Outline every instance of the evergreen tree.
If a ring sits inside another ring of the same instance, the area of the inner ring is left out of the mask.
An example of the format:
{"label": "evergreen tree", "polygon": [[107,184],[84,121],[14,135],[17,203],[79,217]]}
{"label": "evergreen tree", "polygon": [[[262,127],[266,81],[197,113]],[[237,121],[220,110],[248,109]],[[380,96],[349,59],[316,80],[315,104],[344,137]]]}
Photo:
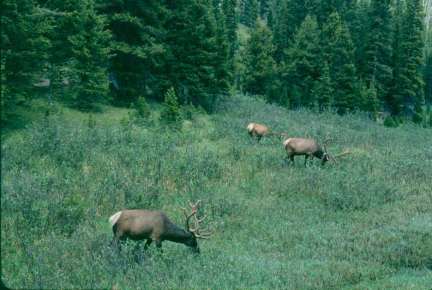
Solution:
{"label": "evergreen tree", "polygon": [[290,103],[292,107],[305,106],[313,107],[316,100],[313,91],[314,85],[320,76],[319,69],[321,64],[320,51],[320,34],[316,19],[310,16],[307,16],[294,37],[292,46],[285,52],[285,61],[282,70],[286,85],[295,86],[300,97],[299,101],[292,99]]}
{"label": "evergreen tree", "polygon": [[398,78],[394,80],[396,83],[397,89],[403,97],[404,111],[409,114],[414,113],[414,117],[420,123],[424,104],[424,85],[422,71],[422,66],[424,63],[424,44],[423,37],[424,29],[422,0],[413,0],[407,2],[406,12],[403,18],[400,48],[401,55],[399,58],[400,62],[399,66],[400,70]]}
{"label": "evergreen tree", "polygon": [[331,14],[327,23],[323,26],[322,38],[325,58],[329,61],[330,70],[330,74],[332,81],[332,87],[334,94],[334,105],[340,115],[359,107],[358,101],[355,94],[356,78],[356,72],[354,62],[354,47],[347,27],[340,17],[338,13],[336,13]]}
{"label": "evergreen tree", "polygon": [[274,5],[280,10],[276,15],[276,19],[275,21],[276,27],[273,28],[275,32],[276,58],[278,62],[282,61],[284,56],[284,51],[289,47],[293,40],[294,35],[301,24],[304,20],[309,10],[308,3],[303,0],[279,0],[278,5]]}
{"label": "evergreen tree", "polygon": [[110,33],[106,28],[106,24],[104,18],[100,15],[96,14],[92,0],[76,0],[77,8],[71,16],[71,22],[75,33],[68,38],[72,52],[71,58],[72,60],[72,67],[77,77],[77,82],[74,86],[76,93],[76,102],[78,106],[83,109],[90,109],[95,101],[99,101],[108,95],[108,61],[110,54],[110,48],[108,43],[111,37]]}
{"label": "evergreen tree", "polygon": [[168,3],[168,8],[170,12],[166,27],[167,32],[165,44],[168,48],[167,65],[166,69],[169,80],[176,88],[181,103],[184,104],[202,105],[206,110],[211,111],[218,95],[225,93],[227,89],[228,80],[219,78],[229,76],[223,71],[227,66],[228,58],[224,57],[222,47],[223,43],[218,42],[218,35],[215,18],[210,1],[198,0],[173,0]]}
{"label": "evergreen tree", "polygon": [[403,109],[403,98],[401,85],[400,81],[402,77],[402,60],[403,56],[402,45],[402,25],[404,20],[403,15],[404,12],[401,0],[397,0],[395,6],[393,18],[393,33],[392,56],[392,61],[393,75],[392,82],[391,93],[387,96],[386,105],[389,109],[392,116],[396,116],[401,114]]}
{"label": "evergreen tree", "polygon": [[231,64],[232,66],[233,64],[234,56],[238,46],[237,35],[237,31],[236,12],[235,7],[236,9],[236,0],[223,0],[223,11],[225,19],[225,29],[229,46],[229,56]]}
{"label": "evergreen tree", "polygon": [[220,88],[226,91],[233,82],[235,73],[234,61],[235,51],[237,48],[236,44],[229,43],[227,31],[226,26],[226,19],[222,13],[221,9],[214,9],[215,18],[217,23],[216,28],[216,35],[217,53],[214,58],[215,78],[215,87]]}
{"label": "evergreen tree", "polygon": [[377,113],[379,108],[379,102],[377,92],[377,90],[375,86],[375,82],[372,80],[368,87],[363,81],[359,83],[359,93],[358,91],[359,99],[359,108],[363,111],[371,113],[372,118],[375,119]]}
{"label": "evergreen tree", "polygon": [[[429,107],[432,105],[432,25],[430,25],[427,32],[426,45],[426,57],[424,73],[425,87],[425,100]],[[430,3],[431,7],[432,5],[432,0]],[[431,116],[432,118],[432,113]]]}
{"label": "evergreen tree", "polygon": [[259,14],[259,4],[258,0],[242,0],[241,7],[241,15],[240,19],[243,24],[251,28],[253,28],[254,27]]}
{"label": "evergreen tree", "polygon": [[164,108],[161,113],[160,117],[163,122],[170,124],[177,124],[181,121],[181,117],[180,106],[179,104],[177,95],[173,87],[172,87],[167,90],[167,91],[164,97]]}
{"label": "evergreen tree", "polygon": [[325,110],[329,109],[332,99],[332,85],[330,75],[330,71],[327,62],[324,62],[324,64],[321,69],[320,72],[320,76],[319,78],[314,84],[313,94],[317,97],[318,108],[321,113]]}
{"label": "evergreen tree", "polygon": [[113,81],[112,92],[114,99],[117,103],[129,103],[135,101],[137,97],[142,95],[147,98],[151,98],[162,101],[163,92],[167,89],[168,85],[166,74],[166,57],[167,51],[165,38],[166,32],[164,26],[166,22],[169,12],[166,8],[165,1],[156,0],[138,1],[132,0],[112,1],[108,1],[97,0],[99,10],[107,16],[110,29],[113,35],[111,43],[114,56],[111,61],[111,77]]}
{"label": "evergreen tree", "polygon": [[370,6],[367,1],[359,1],[351,16],[351,20],[348,23],[355,49],[355,62],[357,70],[359,77],[364,78],[366,69],[366,62],[367,64],[365,53],[368,42],[368,39],[370,34],[369,29],[370,25],[369,23],[370,21],[369,16]]}
{"label": "evergreen tree", "polygon": [[269,4],[270,0],[260,0],[259,3],[259,14],[262,19],[266,19],[268,14],[269,8]]}
{"label": "evergreen tree", "polygon": [[376,85],[377,95],[380,100],[385,100],[389,92],[391,84],[392,76],[391,60],[392,54],[391,17],[390,10],[390,0],[372,0],[369,16],[370,24],[368,31],[369,38],[367,41],[367,45],[365,53],[366,67],[365,66],[364,79],[368,82],[372,82],[373,79]]}
{"label": "evergreen tree", "polygon": [[1,93],[2,121],[4,121],[8,118],[8,114],[13,112],[14,108],[17,104],[25,102],[31,95],[31,91],[34,83],[39,81],[42,76],[42,72],[46,65],[50,43],[47,34],[51,29],[50,23],[37,8],[34,1],[30,0],[5,0],[1,2],[1,49],[0,53],[1,67]]}
{"label": "evergreen tree", "polygon": [[255,28],[252,32],[247,44],[244,58],[245,66],[245,74],[244,87],[246,92],[259,95],[265,95],[270,99],[272,98],[273,82],[275,75],[275,70],[276,66],[273,58],[274,48],[272,42],[272,34],[263,21],[258,21]]}
{"label": "evergreen tree", "polygon": [[432,105],[432,55],[430,52],[426,57],[426,61],[424,77],[426,86],[425,87],[425,99],[427,105],[430,106]]}
{"label": "evergreen tree", "polygon": [[[151,113],[149,106],[146,100],[143,96],[140,96],[137,100],[135,104],[135,108],[137,113],[137,116],[142,119],[147,119],[150,117]],[[170,98],[172,98],[171,96]]]}

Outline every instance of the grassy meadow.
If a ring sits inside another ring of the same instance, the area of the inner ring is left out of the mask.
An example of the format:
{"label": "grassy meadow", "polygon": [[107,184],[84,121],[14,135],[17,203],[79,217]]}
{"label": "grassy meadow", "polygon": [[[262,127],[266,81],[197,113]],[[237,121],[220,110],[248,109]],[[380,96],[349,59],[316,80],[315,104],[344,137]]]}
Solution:
{"label": "grassy meadow", "polygon": [[[360,115],[340,116],[329,113],[315,114],[305,110],[291,111],[246,96],[235,96],[219,104],[217,112],[211,115],[189,110],[179,132],[159,125],[156,112],[148,122],[137,122],[130,118],[129,109],[105,108],[102,112],[89,115],[64,108],[46,118],[41,118],[22,129],[11,132],[2,140],[1,189],[1,235],[2,281],[10,288],[81,289],[111,288],[114,284],[119,289],[273,289],[432,289],[432,130],[406,124],[398,128],[387,128]],[[190,200],[202,199],[201,213],[208,215],[207,224],[215,231],[211,239],[200,241],[201,255],[194,255],[185,245],[164,241],[162,254],[152,245],[148,251],[133,252],[135,242],[128,242],[119,256],[110,246],[112,231],[107,219],[116,211],[127,208],[163,209],[176,224],[183,225],[184,221],[180,208]],[[283,162],[284,151],[280,140],[263,138],[261,145],[251,141],[244,127],[251,121],[267,124],[275,131],[288,132],[290,136],[306,136],[324,140],[329,136],[334,139],[328,147],[329,152],[335,154],[349,149],[353,154],[341,158],[337,164],[329,163],[322,167],[317,159],[304,168],[302,157],[297,157],[295,166],[288,166]]]}

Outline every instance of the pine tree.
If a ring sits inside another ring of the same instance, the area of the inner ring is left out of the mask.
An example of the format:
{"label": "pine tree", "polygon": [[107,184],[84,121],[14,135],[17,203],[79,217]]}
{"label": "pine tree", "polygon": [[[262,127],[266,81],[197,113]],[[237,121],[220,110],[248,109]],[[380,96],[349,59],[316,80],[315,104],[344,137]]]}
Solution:
{"label": "pine tree", "polygon": [[263,21],[258,21],[255,28],[252,32],[247,44],[244,58],[245,66],[245,76],[244,85],[245,91],[252,94],[263,95],[267,96],[270,100],[272,97],[272,83],[274,79],[276,66],[273,58],[274,48],[272,42],[272,34]]}
{"label": "pine tree", "polygon": [[390,90],[392,75],[391,61],[392,53],[391,17],[390,8],[390,0],[372,0],[369,16],[370,25],[368,31],[369,36],[365,53],[366,65],[364,75],[364,79],[368,82],[374,82],[376,85],[377,95],[380,100],[385,100]]}
{"label": "pine tree", "polygon": [[315,105],[316,100],[313,91],[314,85],[320,75],[319,70],[321,63],[320,33],[318,27],[315,17],[307,16],[294,37],[292,46],[285,52],[285,61],[282,70],[286,84],[296,86],[297,92],[300,96],[299,103],[294,99],[290,102],[292,107],[305,106],[311,107]]}
{"label": "pine tree", "polygon": [[322,38],[325,58],[329,61],[331,81],[334,94],[334,105],[338,113],[342,114],[355,109],[359,106],[355,93],[356,79],[356,72],[354,62],[354,47],[347,27],[340,17],[338,13],[332,13],[323,28]]}
{"label": "pine tree", "polygon": [[92,109],[94,102],[102,100],[108,96],[108,62],[110,54],[110,48],[108,43],[111,37],[110,33],[106,28],[105,18],[95,12],[93,0],[76,0],[77,8],[71,16],[71,21],[75,34],[68,36],[72,52],[71,58],[72,60],[72,67],[77,77],[74,87],[76,91],[76,103],[79,108],[84,109]]}

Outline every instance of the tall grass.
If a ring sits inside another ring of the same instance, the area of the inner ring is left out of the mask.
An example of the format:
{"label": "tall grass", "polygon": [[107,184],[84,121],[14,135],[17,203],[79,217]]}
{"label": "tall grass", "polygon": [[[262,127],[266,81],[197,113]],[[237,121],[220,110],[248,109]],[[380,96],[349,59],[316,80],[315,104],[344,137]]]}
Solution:
{"label": "tall grass", "polygon": [[[341,117],[328,113],[315,115],[307,111],[288,111],[252,98],[237,96],[221,103],[217,113],[209,116],[194,112],[192,121],[184,121],[180,131],[173,131],[157,124],[139,126],[127,121],[107,125],[103,117],[95,116],[95,122],[69,122],[68,118],[59,114],[35,123],[22,132],[12,135],[2,143],[1,231],[2,279],[11,288],[106,288],[116,285],[122,289],[174,288],[349,289],[431,289],[432,279],[432,131],[415,126],[405,125],[399,128],[384,128],[359,115]],[[203,199],[203,208],[215,233],[211,239],[200,243],[202,254],[197,257],[181,244],[165,242],[162,254],[152,247],[147,251],[134,252],[134,242],[128,242],[120,255],[110,248],[112,233],[107,218],[122,208],[145,208],[162,209],[178,224],[183,224],[180,207],[195,199]],[[266,123],[276,131],[286,131],[292,136],[309,136],[322,140],[330,136],[334,138],[328,150],[335,153],[348,149],[354,153],[335,164],[328,164],[322,168],[317,160],[305,168],[300,157],[292,167],[283,163],[284,152],[279,140],[265,139],[258,145],[247,137],[245,127],[249,121]]]}

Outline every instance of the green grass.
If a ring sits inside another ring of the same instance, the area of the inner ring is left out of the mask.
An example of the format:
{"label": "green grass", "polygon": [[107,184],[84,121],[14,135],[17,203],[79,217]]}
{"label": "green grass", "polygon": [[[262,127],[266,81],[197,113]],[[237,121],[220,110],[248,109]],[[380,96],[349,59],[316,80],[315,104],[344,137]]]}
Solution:
{"label": "green grass", "polygon": [[[125,121],[129,110],[106,108],[102,113],[94,114],[95,126],[88,126],[88,115],[70,110],[33,123],[25,129],[10,133],[2,145],[2,165],[1,230],[2,280],[11,288],[109,288],[115,284],[121,289],[179,288],[214,289],[236,288],[333,289],[431,289],[432,279],[432,131],[408,124],[395,128],[385,128],[360,115],[341,117],[327,113],[316,115],[306,111],[289,111],[251,98],[236,96],[221,104],[218,112],[212,115],[194,114],[193,120],[184,121],[181,132],[170,131],[158,124],[156,114],[151,122],[141,125]],[[164,210],[177,224],[183,224],[181,209],[189,200],[203,199],[202,208],[215,232],[210,240],[200,241],[201,255],[193,255],[185,246],[165,241],[163,255],[153,247],[136,257],[133,253],[134,243],[129,241],[119,257],[109,246],[112,236],[107,218],[122,208],[155,208]],[[248,138],[245,128],[249,121],[262,122],[277,131],[286,131],[292,136],[308,136],[324,140],[328,135],[334,139],[328,149],[334,154],[348,149],[354,152],[337,163],[321,167],[317,159],[305,169],[302,158],[296,159],[296,166],[286,166],[282,160],[284,153],[280,141],[267,139],[258,145]]]}

